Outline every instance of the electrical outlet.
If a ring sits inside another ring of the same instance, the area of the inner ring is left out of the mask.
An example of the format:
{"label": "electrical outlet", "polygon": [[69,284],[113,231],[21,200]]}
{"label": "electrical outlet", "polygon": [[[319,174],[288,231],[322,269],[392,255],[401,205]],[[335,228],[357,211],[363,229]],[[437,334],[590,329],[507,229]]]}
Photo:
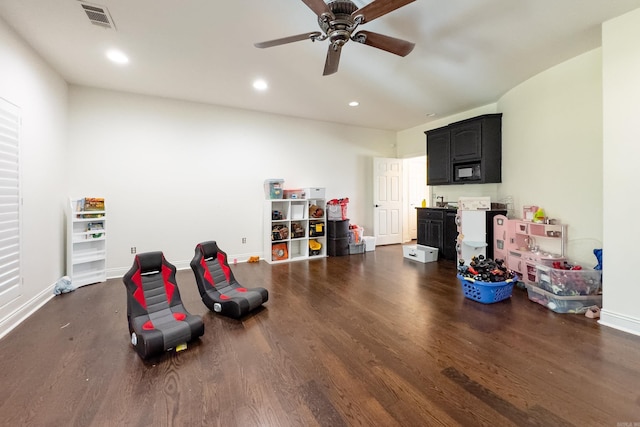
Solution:
{"label": "electrical outlet", "polygon": [[131,247],[131,254],[136,254],[137,250],[136,247]]}
{"label": "electrical outlet", "polygon": [[242,238],[242,243],[245,244],[247,243],[247,238],[245,237]]}

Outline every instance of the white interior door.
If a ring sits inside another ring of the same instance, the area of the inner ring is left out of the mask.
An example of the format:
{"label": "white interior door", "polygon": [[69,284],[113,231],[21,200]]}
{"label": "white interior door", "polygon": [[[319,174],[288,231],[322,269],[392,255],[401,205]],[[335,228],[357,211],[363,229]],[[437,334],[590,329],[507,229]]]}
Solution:
{"label": "white interior door", "polygon": [[407,179],[405,185],[407,188],[407,202],[405,215],[407,216],[406,229],[409,234],[405,236],[409,240],[413,240],[417,239],[417,212],[416,208],[421,207],[422,201],[427,199],[426,172],[426,156],[404,159],[405,175]]}
{"label": "white interior door", "polygon": [[402,243],[402,220],[403,216],[402,193],[402,159],[384,158],[374,158],[374,234],[376,238],[376,245],[382,245]]}

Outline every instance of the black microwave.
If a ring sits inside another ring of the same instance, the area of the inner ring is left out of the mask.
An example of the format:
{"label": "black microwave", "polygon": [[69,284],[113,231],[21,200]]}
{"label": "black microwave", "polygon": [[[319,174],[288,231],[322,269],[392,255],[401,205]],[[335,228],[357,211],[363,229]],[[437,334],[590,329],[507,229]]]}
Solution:
{"label": "black microwave", "polygon": [[472,162],[474,163],[454,164],[453,167],[454,177],[453,181],[462,183],[466,182],[481,181],[481,162]]}

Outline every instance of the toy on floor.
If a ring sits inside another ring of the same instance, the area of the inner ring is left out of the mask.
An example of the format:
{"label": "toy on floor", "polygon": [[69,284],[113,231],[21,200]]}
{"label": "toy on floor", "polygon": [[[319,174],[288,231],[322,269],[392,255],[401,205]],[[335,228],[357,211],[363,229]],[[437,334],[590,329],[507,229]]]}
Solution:
{"label": "toy on floor", "polygon": [[484,255],[473,256],[468,266],[465,265],[465,260],[461,259],[459,261],[458,271],[464,278],[488,282],[500,282],[513,280],[517,281],[517,275],[506,267],[504,260],[500,259],[493,260],[484,257]]}

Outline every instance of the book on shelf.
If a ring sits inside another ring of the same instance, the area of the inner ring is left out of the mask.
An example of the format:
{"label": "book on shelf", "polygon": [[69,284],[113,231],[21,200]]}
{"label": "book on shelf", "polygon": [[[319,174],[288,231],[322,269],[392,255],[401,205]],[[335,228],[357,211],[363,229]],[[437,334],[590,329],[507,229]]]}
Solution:
{"label": "book on shelf", "polygon": [[83,208],[82,210],[86,212],[91,211],[101,211],[101,213],[86,213],[82,216],[85,218],[96,218],[103,217],[105,208],[104,198],[91,198],[87,197],[83,199]]}
{"label": "book on shelf", "polygon": [[102,237],[104,230],[104,224],[101,222],[91,222],[87,223],[87,231],[92,232],[96,232],[90,235],[93,238],[98,238]]}

